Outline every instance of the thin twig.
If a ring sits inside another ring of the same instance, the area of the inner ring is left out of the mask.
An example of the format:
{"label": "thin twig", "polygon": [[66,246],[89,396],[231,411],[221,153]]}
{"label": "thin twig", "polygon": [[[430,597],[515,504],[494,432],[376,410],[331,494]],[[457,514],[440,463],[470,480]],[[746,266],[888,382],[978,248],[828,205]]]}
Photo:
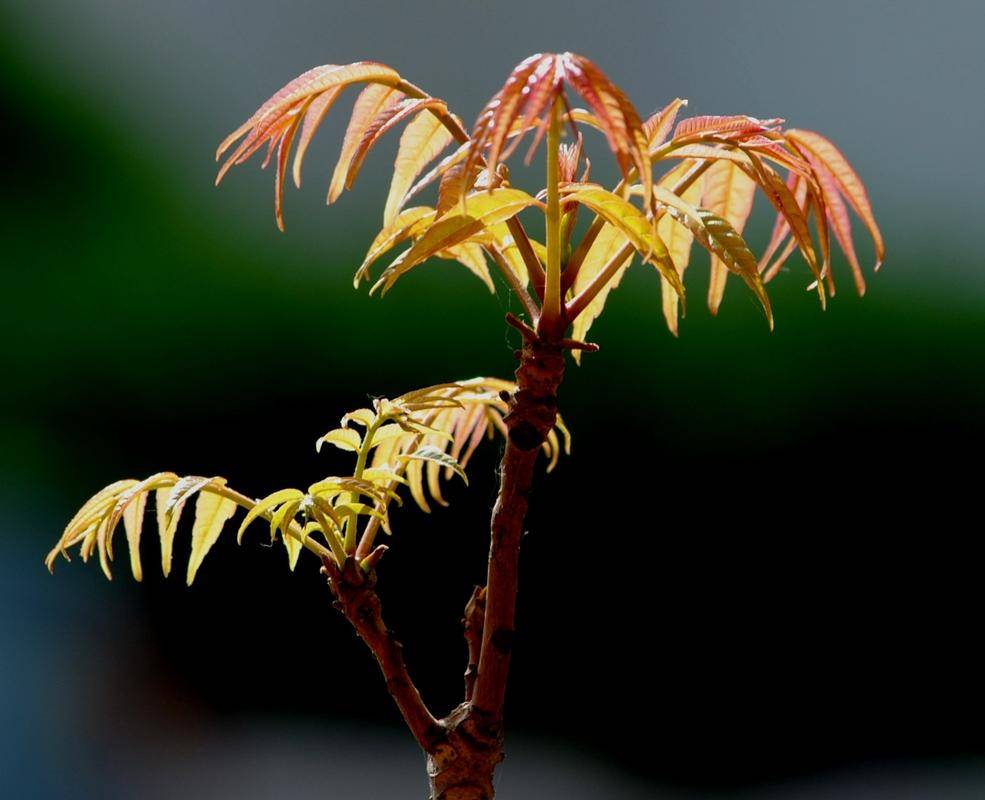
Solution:
{"label": "thin twig", "polygon": [[403,657],[401,644],[383,622],[380,600],[375,590],[375,573],[364,573],[354,559],[348,559],[341,569],[331,559],[324,559],[322,572],[328,576],[331,588],[336,598],[336,606],[357,632],[376,658],[388,689],[416,740],[425,751],[430,752],[442,733],[438,722],[428,709],[410,676]]}
{"label": "thin twig", "polygon": [[529,281],[533,286],[535,292],[539,299],[543,300],[545,280],[545,275],[542,265],[533,248],[522,224],[518,217],[514,215],[507,220],[507,225],[527,269]]}
{"label": "thin twig", "polygon": [[538,308],[531,297],[499,250],[491,245],[483,247],[496,264],[510,288],[520,301],[523,306],[525,312],[532,322],[536,323],[538,315]]}

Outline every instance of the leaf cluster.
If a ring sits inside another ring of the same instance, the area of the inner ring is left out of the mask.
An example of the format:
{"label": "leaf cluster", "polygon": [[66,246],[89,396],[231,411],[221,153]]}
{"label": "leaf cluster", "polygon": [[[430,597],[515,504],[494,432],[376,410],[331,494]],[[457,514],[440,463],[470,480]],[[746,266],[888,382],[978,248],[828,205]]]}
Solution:
{"label": "leaf cluster", "polygon": [[[387,548],[374,542],[379,529],[391,535],[390,506],[403,504],[402,492],[406,492],[423,511],[430,512],[429,500],[447,506],[440,484],[456,475],[467,483],[466,468],[480,443],[505,433],[506,396],[516,388],[512,382],[493,378],[479,378],[427,387],[392,399],[378,398],[368,407],[347,413],[336,427],[317,440],[316,448],[329,444],[356,457],[352,474],[326,476],[303,490],[287,487],[255,500],[228,487],[224,477],[179,476],[165,471],[142,480],[130,479],[114,482],[88,500],[66,527],[60,539],[45,560],[50,571],[59,555],[69,559],[69,550],[76,547],[84,562],[96,554],[105,576],[111,579],[115,532],[123,523],[133,577],[140,582],[143,576],[140,545],[148,503],[153,496],[163,575],[170,575],[175,536],[186,504],[194,498],[194,519],[185,581],[190,586],[205,558],[238,508],[247,511],[236,534],[239,543],[251,522],[262,520],[268,524],[271,541],[281,540],[293,571],[304,548],[341,566],[352,557],[369,570]],[[570,449],[570,438],[560,419],[543,445],[548,471],[554,468],[562,451]]]}
{"label": "leaf cluster", "polygon": [[[592,61],[572,53],[538,54],[520,62],[468,131],[444,103],[375,61],[311,69],[278,91],[220,145],[217,157],[230,150],[216,180],[266,146],[266,162],[275,161],[275,212],[281,228],[283,184],[295,141],[291,173],[298,186],[307,146],[327,113],[347,88],[360,85],[328,191],[329,204],[351,188],[368,153],[387,132],[404,123],[380,230],[355,275],[354,284],[371,277],[372,264],[399,245],[407,244],[374,281],[372,291],[386,292],[404,275],[433,257],[458,261],[493,291],[489,260],[521,302],[533,327],[551,313],[581,341],[635,255],[660,274],[665,321],[675,336],[685,307],[684,277],[694,242],[711,253],[711,275],[707,303],[717,314],[729,275],[735,275],[755,293],[772,328],[773,312],[765,285],[779,273],[794,250],[802,254],[821,305],[836,292],[830,245],[831,233],[845,255],[858,293],[866,286],[853,240],[849,209],[853,210],[873,237],[877,269],[884,257],[884,245],[864,185],[844,155],[826,138],[811,131],[784,128],[782,118],[760,119],[744,115],[679,117],[687,101],[677,98],[648,119],[642,119],[627,96]],[[527,158],[531,158],[555,118],[571,131],[572,142],[547,155],[558,162],[555,182],[532,194],[512,185],[505,162],[529,132],[534,136]],[[563,263],[557,276],[548,268],[549,246],[530,235],[518,215],[531,207],[549,215],[543,197],[562,191],[560,230]],[[583,154],[581,127],[601,132],[623,175],[620,184],[610,190],[588,181],[591,164]],[[758,258],[742,235],[758,192],[777,212],[772,236]],[[580,241],[572,241],[579,207],[594,215],[594,220]],[[436,199],[429,205],[415,201],[426,188],[436,186]],[[577,92],[588,108],[572,108],[567,92]],[[544,307],[553,290],[564,300],[558,309]]]}

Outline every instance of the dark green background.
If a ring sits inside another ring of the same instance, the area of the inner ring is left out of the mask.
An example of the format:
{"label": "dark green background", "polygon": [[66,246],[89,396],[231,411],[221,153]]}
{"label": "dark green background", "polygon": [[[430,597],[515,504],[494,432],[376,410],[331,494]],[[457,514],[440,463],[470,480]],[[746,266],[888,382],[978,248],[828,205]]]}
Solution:
{"label": "dark green background", "polygon": [[[449,102],[469,121],[517,60],[538,48],[574,48],[595,59],[648,112],[681,93],[696,113],[786,114],[792,125],[820,128],[841,144],[867,180],[889,247],[887,263],[860,301],[840,260],[841,293],[820,313],[799,260],[772,287],[778,329],[770,336],[748,292],[733,284],[716,320],[703,307],[705,260],[690,272],[692,309],[677,341],[663,327],[656,276],[636,266],[591,334],[603,350],[568,371],[561,408],[575,436],[574,454],[538,486],[526,547],[517,654],[509,713],[515,736],[502,782],[506,796],[684,796],[829,797],[866,785],[866,796],[979,796],[982,785],[980,509],[985,339],[980,241],[982,169],[973,152],[983,124],[975,4],[693,4],[686,7],[442,3],[409,11],[395,5],[178,3],[162,8],[108,2],[13,8],[0,14],[0,94],[5,112],[0,373],[0,497],[3,503],[0,785],[29,797],[316,796],[420,796],[419,766],[368,658],[334,614],[312,562],[288,575],[280,551],[221,542],[192,590],[155,575],[134,587],[121,563],[113,585],[75,562],[49,579],[40,561],[80,502],[114,478],[163,470],[223,475],[247,494],[307,483],[345,464],[310,446],[345,411],[373,396],[475,374],[509,375],[516,338],[501,322],[510,303],[452,264],[437,261],[404,280],[383,302],[351,289],[350,278],[378,224],[393,146],[375,154],[354,192],[326,211],[321,203],[345,117],[341,108],[309,154],[304,191],[288,190],[286,236],[272,224],[270,176],[252,164],[212,191],[214,143],[283,82],[316,62],[379,58]],[[457,702],[463,653],[457,622],[472,585],[481,579],[497,449],[491,447],[447,512],[402,514],[380,577],[388,609],[429,700],[440,710]],[[763,205],[749,238],[763,246],[770,219]],[[613,174],[603,150],[595,150],[601,176]]]}

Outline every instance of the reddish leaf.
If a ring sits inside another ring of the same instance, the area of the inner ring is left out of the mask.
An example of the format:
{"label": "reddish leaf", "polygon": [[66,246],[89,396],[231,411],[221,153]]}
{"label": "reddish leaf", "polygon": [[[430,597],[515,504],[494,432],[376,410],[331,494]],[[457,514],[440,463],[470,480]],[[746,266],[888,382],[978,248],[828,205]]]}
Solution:
{"label": "reddish leaf", "polygon": [[301,128],[301,133],[293,164],[293,177],[296,187],[301,188],[301,171],[304,158],[311,140],[330,109],[344,90],[346,86],[338,86],[324,92],[313,100],[305,113]]}
{"label": "reddish leaf", "polygon": [[666,141],[681,108],[687,105],[687,99],[677,98],[660,111],[653,115],[643,123],[643,129],[646,136],[650,152],[659,147]]}
{"label": "reddish leaf", "polygon": [[674,139],[701,133],[738,134],[756,133],[774,129],[785,121],[778,118],[763,120],[744,115],[722,116],[710,116],[706,115],[687,118],[681,121],[677,126],[674,132]]}
{"label": "reddish leaf", "polygon": [[241,163],[255,151],[263,141],[270,138],[271,132],[285,114],[300,107],[302,102],[325,91],[359,82],[366,82],[396,86],[401,80],[398,73],[385,65],[373,62],[357,62],[346,66],[326,65],[311,69],[284,86],[261,106],[250,118],[223,140],[216,152],[216,160],[244,133],[249,133],[229,158],[217,178],[217,183],[232,164]]}
{"label": "reddish leaf", "polygon": [[374,84],[363,89],[355,103],[344,138],[341,152],[332,177],[327,198],[329,204],[334,203],[343,190],[349,168],[361,141],[377,117],[402,99],[403,95],[390,86],[379,84]]}
{"label": "reddish leaf", "polygon": [[379,113],[366,129],[354,153],[345,178],[345,189],[351,189],[366,156],[375,144],[391,129],[409,117],[423,110],[440,109],[447,111],[444,102],[435,98],[425,98],[423,99],[406,99],[387,107],[383,112]]}
{"label": "reddish leaf", "polygon": [[840,191],[864,223],[873,239],[875,246],[877,263],[875,268],[878,269],[885,257],[885,250],[882,236],[874,217],[865,186],[848,161],[833,143],[819,134],[810,131],[793,129],[786,132],[787,137],[805,148],[825,167],[837,184]]}

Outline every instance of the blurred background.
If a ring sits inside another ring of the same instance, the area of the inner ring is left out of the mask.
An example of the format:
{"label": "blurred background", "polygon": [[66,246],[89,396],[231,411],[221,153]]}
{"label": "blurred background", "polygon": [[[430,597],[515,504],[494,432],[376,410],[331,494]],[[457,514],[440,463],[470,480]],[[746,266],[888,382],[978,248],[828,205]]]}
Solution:
{"label": "blurred background", "polygon": [[[222,476],[249,495],[310,482],[348,463],[311,446],[346,411],[375,396],[475,374],[510,375],[517,338],[501,321],[511,304],[447,261],[420,268],[383,301],[351,290],[350,277],[378,226],[396,137],[373,153],[357,187],[329,211],[322,203],[347,115],[342,103],[314,142],[302,191],[287,190],[285,236],[273,224],[271,176],[252,162],[212,189],[214,145],[283,83],[314,64],[381,59],[471,120],[518,60],[535,51],[572,49],[595,59],[647,115],[677,95],[691,98],[690,112],[777,116],[830,135],[862,172],[890,251],[864,300],[853,296],[845,263],[836,261],[842,291],[822,314],[798,260],[772,286],[778,329],[770,335],[749,293],[732,284],[717,320],[696,300],[677,341],[665,331],[653,271],[634,267],[591,334],[603,349],[567,373],[561,408],[575,436],[572,456],[538,484],[525,545],[507,760],[498,773],[502,798],[979,798],[985,795],[981,525],[985,326],[980,140],[985,121],[980,2],[451,2],[5,2],[0,10],[0,90],[4,112],[0,346],[0,796],[15,798],[423,798],[424,765],[384,691],[373,662],[332,608],[316,564],[304,558],[293,576],[259,535],[238,549],[227,531],[190,590],[149,566],[141,586],[118,564],[114,583],[75,560],[49,577],[40,562],[80,503],[109,481],[162,470]],[[498,444],[474,462],[471,488],[451,487],[452,507],[429,515],[404,510],[380,574],[385,606],[427,700],[440,712],[458,703],[465,655],[458,622],[472,586],[482,580]],[[773,219],[762,201],[748,237],[761,249]],[[703,298],[707,273],[700,255],[690,274],[692,298]],[[592,141],[599,180],[614,172],[598,140]]]}

